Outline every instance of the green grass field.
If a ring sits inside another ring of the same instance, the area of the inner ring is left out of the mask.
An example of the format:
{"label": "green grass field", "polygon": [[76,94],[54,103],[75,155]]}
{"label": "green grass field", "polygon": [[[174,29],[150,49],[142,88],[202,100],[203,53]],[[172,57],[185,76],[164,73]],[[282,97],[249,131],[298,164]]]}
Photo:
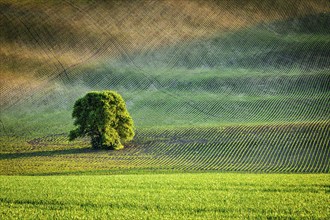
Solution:
{"label": "green grass field", "polygon": [[56,176],[49,177],[1,176],[0,194],[1,219],[100,219],[229,219],[268,219],[279,218],[302,219],[326,219],[330,217],[328,207],[329,197],[329,176],[324,174],[247,174],[215,173],[197,173],[187,174],[151,174],[96,176]]}
{"label": "green grass field", "polygon": [[[248,1],[115,1],[22,1],[0,0],[0,215],[0,219],[306,219],[329,219],[330,147],[330,55],[330,4],[328,0]],[[75,101],[91,90],[116,90],[122,95],[136,126],[136,137],[120,151],[92,150],[87,137],[69,143],[68,134],[73,127],[72,110]]]}

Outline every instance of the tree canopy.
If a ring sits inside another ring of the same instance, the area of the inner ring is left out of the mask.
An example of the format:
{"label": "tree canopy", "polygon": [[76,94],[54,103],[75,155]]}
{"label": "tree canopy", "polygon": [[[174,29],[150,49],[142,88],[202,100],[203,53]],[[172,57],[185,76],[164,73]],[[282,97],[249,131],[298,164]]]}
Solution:
{"label": "tree canopy", "polygon": [[98,91],[86,93],[86,95],[75,102],[72,116],[75,120],[74,121],[75,129],[71,131],[70,130],[69,139],[73,140],[79,137],[90,136],[91,138],[91,143],[93,148],[121,149],[124,147],[123,144],[133,139],[135,134],[133,121],[126,108],[126,105],[121,95],[114,91],[107,90],[99,92]]}

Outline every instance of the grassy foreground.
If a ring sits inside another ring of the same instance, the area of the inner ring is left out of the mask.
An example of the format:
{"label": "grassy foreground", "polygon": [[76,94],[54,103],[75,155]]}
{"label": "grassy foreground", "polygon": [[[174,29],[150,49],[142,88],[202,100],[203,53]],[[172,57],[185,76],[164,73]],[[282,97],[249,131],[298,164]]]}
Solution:
{"label": "grassy foreground", "polygon": [[328,202],[330,198],[329,174],[258,174],[204,173],[194,174],[151,174],[129,175],[91,176],[49,176],[45,177],[13,176],[0,176],[0,203],[1,210],[0,219],[20,218],[31,219],[152,219],[189,219],[193,218],[208,219],[237,218],[241,219],[254,218],[289,218],[326,219],[330,217]]}

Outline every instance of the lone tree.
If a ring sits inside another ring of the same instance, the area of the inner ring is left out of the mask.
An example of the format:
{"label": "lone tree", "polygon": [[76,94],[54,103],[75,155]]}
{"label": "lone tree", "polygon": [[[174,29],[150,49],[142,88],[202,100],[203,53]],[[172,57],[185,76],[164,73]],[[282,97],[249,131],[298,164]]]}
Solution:
{"label": "lone tree", "polygon": [[127,110],[123,98],[116,92],[108,90],[107,91],[97,92],[89,92],[82,98],[78,99],[75,103],[72,116],[75,120],[74,125],[78,127],[70,132],[69,137],[70,141],[79,137],[90,136],[91,138],[91,143],[93,148],[103,148],[119,150],[125,147],[121,144],[133,140],[134,134],[135,136],[133,121]]}

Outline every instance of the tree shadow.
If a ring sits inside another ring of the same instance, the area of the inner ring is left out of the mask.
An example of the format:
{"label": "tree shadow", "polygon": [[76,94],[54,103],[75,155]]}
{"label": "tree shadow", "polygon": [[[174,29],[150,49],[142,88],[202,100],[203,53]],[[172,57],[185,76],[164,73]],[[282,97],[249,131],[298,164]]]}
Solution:
{"label": "tree shadow", "polygon": [[30,157],[36,157],[51,156],[62,155],[73,154],[92,153],[94,152],[105,151],[103,150],[88,148],[72,148],[70,149],[57,150],[47,151],[42,151],[30,152],[18,153],[14,153],[0,154],[0,160],[9,159],[25,158]]}

